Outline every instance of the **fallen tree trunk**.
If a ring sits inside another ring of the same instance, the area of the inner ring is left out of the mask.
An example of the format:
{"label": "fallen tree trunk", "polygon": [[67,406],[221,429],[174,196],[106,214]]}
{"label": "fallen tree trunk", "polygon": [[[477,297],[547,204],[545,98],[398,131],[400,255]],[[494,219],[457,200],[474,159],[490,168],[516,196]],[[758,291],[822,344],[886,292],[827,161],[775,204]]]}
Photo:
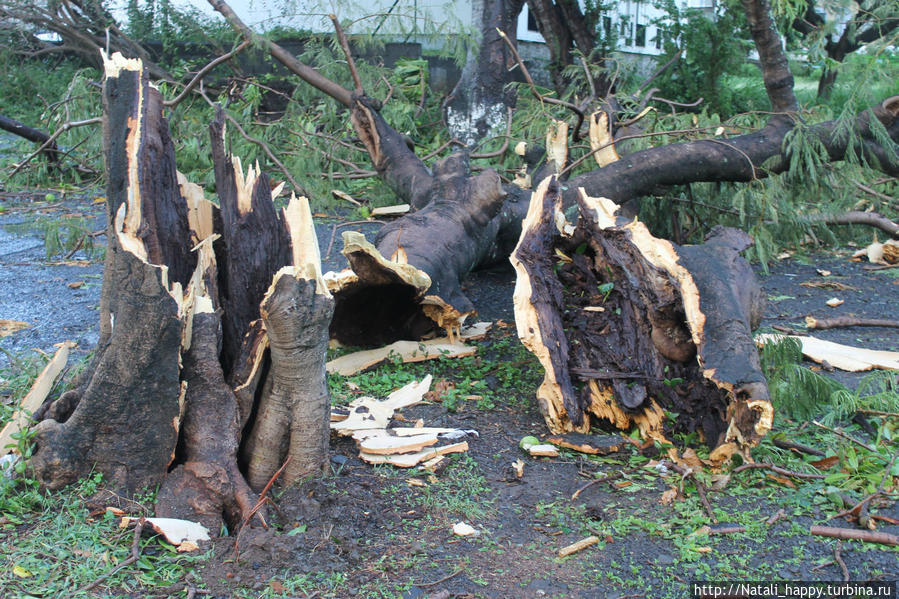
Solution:
{"label": "fallen tree trunk", "polygon": [[[174,154],[158,91],[150,85],[141,62],[116,55],[106,62],[105,100],[108,213],[110,236],[101,303],[101,343],[83,384],[48,407],[36,429],[36,450],[29,466],[45,486],[56,489],[96,470],[110,487],[127,495],[159,485],[157,514],[198,520],[217,534],[223,518],[231,530],[250,516],[258,498],[252,489],[261,490],[284,460],[292,461],[281,482],[289,483],[322,470],[327,458],[329,396],[325,379],[326,328],[334,304],[324,285],[308,201],[293,198],[283,212],[275,210],[267,177],[251,167],[245,174],[238,159],[225,154],[222,113],[211,126],[220,210],[175,170]],[[237,463],[244,429],[252,432],[242,452],[249,467],[249,485]],[[272,403],[284,408],[272,414]]]}
{"label": "fallen tree trunk", "polygon": [[[38,144],[46,144],[50,139],[50,135],[44,132],[13,119],[0,114],[0,130],[3,130]],[[54,167],[58,166],[59,158],[59,151],[55,141],[48,144],[42,151],[50,165]]]}
{"label": "fallen tree trunk", "polygon": [[[750,268],[738,253],[753,243],[746,234],[734,229],[715,228],[703,246],[680,246],[652,237],[641,222],[616,219],[617,204],[581,194],[578,205],[581,214],[576,227],[561,226],[562,189],[554,179],[545,181],[534,194],[519,243],[511,258],[518,277],[514,297],[517,328],[522,341],[540,360],[546,373],[537,398],[549,429],[556,433],[589,431],[592,417],[624,429],[636,424],[647,438],[666,440],[673,430],[696,431],[712,448],[721,448],[713,457],[719,459],[757,444],[771,427],[772,411],[765,381],[750,331],[761,318],[762,294]],[[677,415],[672,427],[666,412]]]}

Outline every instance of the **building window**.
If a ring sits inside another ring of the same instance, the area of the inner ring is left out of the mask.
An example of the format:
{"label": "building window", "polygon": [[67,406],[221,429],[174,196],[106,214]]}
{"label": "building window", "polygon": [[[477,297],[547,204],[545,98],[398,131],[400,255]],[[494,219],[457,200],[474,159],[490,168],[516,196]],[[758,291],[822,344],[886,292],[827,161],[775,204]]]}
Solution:
{"label": "building window", "polygon": [[646,47],[646,34],[647,26],[638,24],[636,27],[635,46],[640,47]]}
{"label": "building window", "polygon": [[534,16],[532,12],[528,10],[527,13],[527,30],[534,32],[539,32],[539,30]]}
{"label": "building window", "polygon": [[603,16],[603,29],[606,39],[610,39],[612,32],[612,21],[611,17],[607,16]]}

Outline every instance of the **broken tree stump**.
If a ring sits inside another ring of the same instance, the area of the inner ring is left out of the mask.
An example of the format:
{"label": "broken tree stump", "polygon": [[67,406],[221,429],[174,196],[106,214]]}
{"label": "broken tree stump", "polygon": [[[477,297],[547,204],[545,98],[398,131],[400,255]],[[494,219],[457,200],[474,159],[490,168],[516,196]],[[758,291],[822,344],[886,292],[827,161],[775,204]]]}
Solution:
{"label": "broken tree stump", "polygon": [[[554,178],[545,180],[534,193],[518,247],[511,258],[517,274],[514,302],[519,336],[545,367],[545,378],[536,395],[546,422],[552,433],[587,432],[594,421],[607,421],[621,429],[637,425],[646,437],[664,441],[672,430],[696,431],[708,446],[720,449],[715,458],[755,446],[771,427],[772,409],[751,331],[761,317],[762,295],[750,267],[738,254],[752,244],[750,237],[738,230],[716,227],[702,246],[681,246],[653,237],[641,222],[615,216],[618,206],[609,200],[579,196],[580,217],[575,227],[566,222],[561,212],[561,188]],[[665,412],[677,415],[672,426]]]}
{"label": "broken tree stump", "polygon": [[[238,159],[225,153],[223,117],[219,112],[211,130],[220,209],[205,198],[202,190],[178,173],[159,92],[150,85],[141,62],[116,55],[106,61],[105,102],[109,246],[103,282],[100,345],[83,384],[48,407],[36,429],[36,451],[29,466],[46,487],[58,488],[95,470],[112,490],[129,495],[159,485],[157,514],[195,520],[218,532],[224,519],[230,531],[249,519],[258,500],[238,462],[239,453],[249,465],[249,480],[258,491],[271,478],[270,463],[292,462],[281,482],[290,483],[321,470],[327,458],[329,399],[325,376],[327,330],[333,303],[323,281],[310,208],[305,198],[292,198],[284,210],[276,210],[267,178],[252,166],[245,174]],[[253,431],[248,442],[242,440],[243,431]],[[283,407],[272,415],[272,403]]]}

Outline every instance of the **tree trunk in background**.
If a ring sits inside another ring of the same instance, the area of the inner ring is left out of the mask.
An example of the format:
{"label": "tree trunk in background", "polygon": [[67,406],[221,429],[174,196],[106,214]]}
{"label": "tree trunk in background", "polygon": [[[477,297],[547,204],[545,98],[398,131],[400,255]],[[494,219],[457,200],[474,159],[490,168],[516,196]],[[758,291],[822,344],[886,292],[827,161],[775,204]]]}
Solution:
{"label": "tree trunk in background", "polygon": [[445,118],[450,135],[470,147],[492,134],[499,134],[504,130],[509,111],[515,104],[515,93],[504,88],[511,80],[509,72],[511,57],[507,48],[497,29],[510,34],[510,40],[516,40],[517,18],[524,4],[523,0],[479,0],[473,4],[479,11],[480,37],[477,58],[470,56],[463,70],[460,79],[445,105]]}

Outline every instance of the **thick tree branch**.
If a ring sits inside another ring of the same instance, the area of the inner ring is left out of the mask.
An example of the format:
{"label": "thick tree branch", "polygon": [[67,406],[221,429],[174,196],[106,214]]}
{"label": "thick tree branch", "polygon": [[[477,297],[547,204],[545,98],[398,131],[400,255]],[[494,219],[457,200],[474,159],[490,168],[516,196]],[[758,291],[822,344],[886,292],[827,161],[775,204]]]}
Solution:
{"label": "thick tree branch", "polygon": [[[569,181],[565,193],[566,205],[575,201],[578,187],[584,187],[588,194],[606,197],[620,204],[634,198],[649,194],[660,185],[676,185],[694,182],[745,181],[781,172],[788,168],[789,158],[783,151],[783,139],[791,129],[790,121],[775,118],[769,125],[760,131],[726,140],[703,140],[647,149],[627,156],[605,167],[578,176]],[[856,120],[855,132],[863,141],[863,153],[873,166],[888,174],[899,173],[899,163],[893,154],[877,144],[871,131],[869,120],[872,114],[883,125],[894,142],[899,143],[899,96],[894,96],[858,116]],[[817,137],[827,150],[830,160],[836,161],[844,159],[847,148],[847,135],[835,136],[836,122],[830,121],[811,127],[811,133]],[[772,164],[766,164],[770,158],[779,158]]]}

